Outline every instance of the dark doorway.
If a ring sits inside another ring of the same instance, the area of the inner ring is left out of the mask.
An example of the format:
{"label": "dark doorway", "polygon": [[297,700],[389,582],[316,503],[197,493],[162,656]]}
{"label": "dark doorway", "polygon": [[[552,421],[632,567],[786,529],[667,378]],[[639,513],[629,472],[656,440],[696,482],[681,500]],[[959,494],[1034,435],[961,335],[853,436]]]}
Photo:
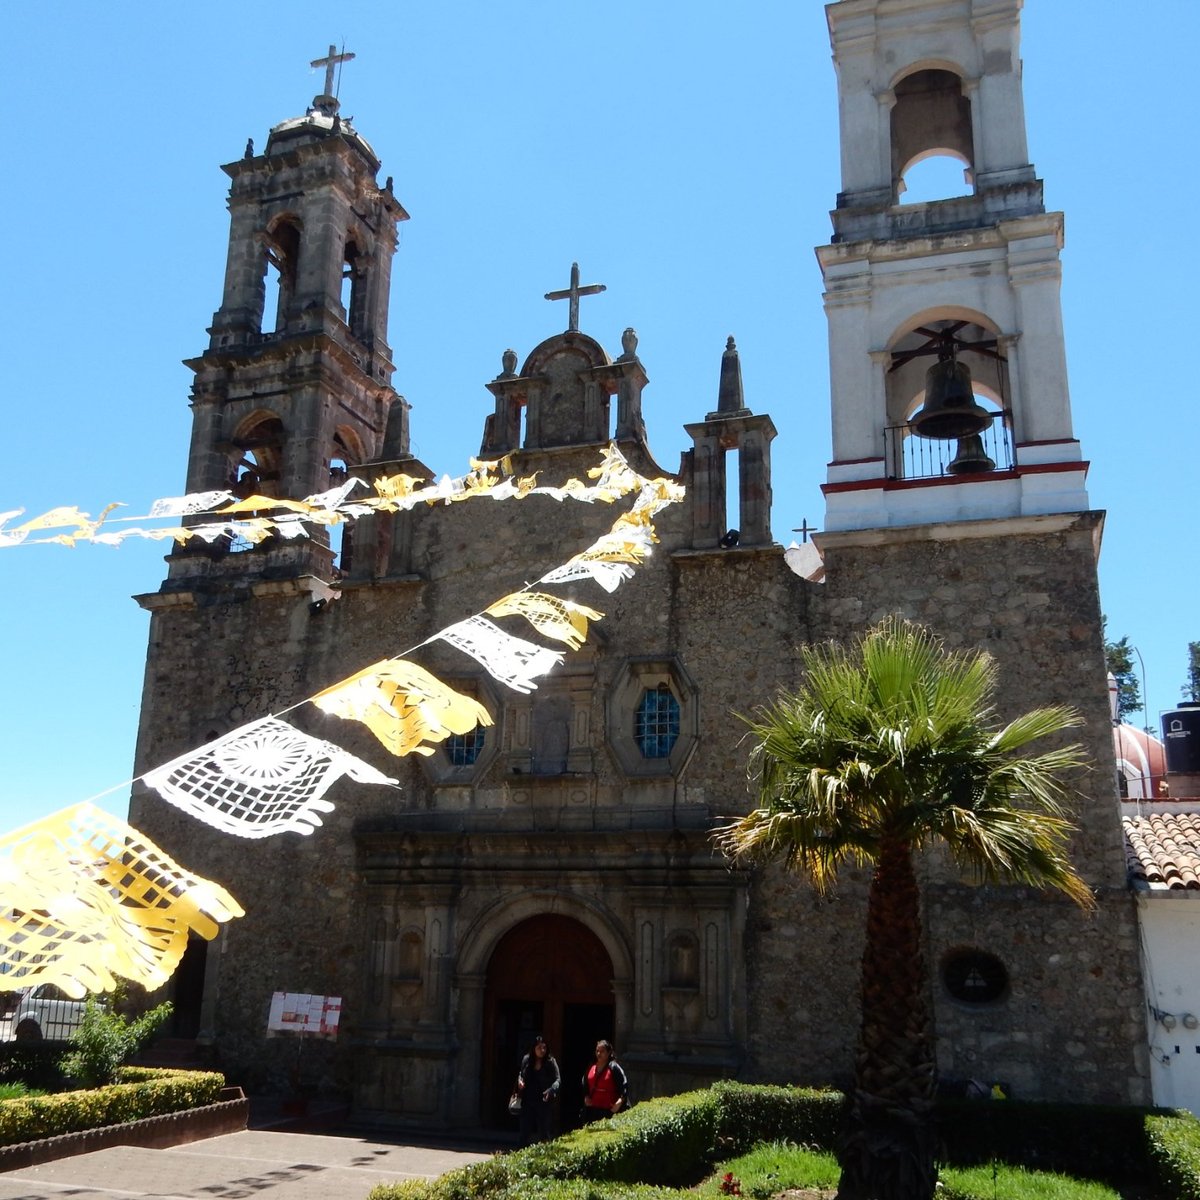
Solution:
{"label": "dark doorway", "polygon": [[178,1038],[194,1039],[199,1032],[207,949],[208,942],[196,935],[190,935],[181,960],[173,976],[171,986],[171,998],[173,1010],[170,1028],[171,1035]]}
{"label": "dark doorway", "polygon": [[[494,1047],[492,1057],[505,1099],[514,1088],[520,1062],[524,1054],[530,1050],[535,1035],[542,1032],[545,1037],[544,1007],[543,1003],[518,999],[497,1000],[495,1008]],[[555,1049],[555,1042],[551,1038],[550,1045]]]}
{"label": "dark doorway", "polygon": [[581,1102],[580,1078],[592,1059],[596,1040],[613,1037],[612,962],[600,939],[580,922],[564,916],[547,914],[526,920],[509,931],[498,943],[489,963],[485,993],[481,1092],[483,1125],[510,1129],[514,1122],[505,1109],[523,1055],[529,1051],[535,1033],[544,1034],[563,1075],[556,1126],[561,1131],[575,1126]]}

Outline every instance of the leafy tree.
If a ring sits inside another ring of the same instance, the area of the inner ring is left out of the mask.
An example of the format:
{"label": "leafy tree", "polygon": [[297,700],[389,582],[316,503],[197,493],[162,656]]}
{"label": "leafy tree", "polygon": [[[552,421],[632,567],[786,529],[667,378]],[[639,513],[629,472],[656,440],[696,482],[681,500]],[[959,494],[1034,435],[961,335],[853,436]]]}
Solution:
{"label": "leafy tree", "polygon": [[1118,719],[1124,721],[1131,714],[1142,710],[1143,706],[1139,681],[1135,672],[1134,651],[1127,635],[1116,641],[1109,641],[1107,637],[1106,618],[1102,617],[1105,655],[1107,671],[1115,677],[1117,684],[1117,695]]}
{"label": "leafy tree", "polygon": [[88,997],[81,1023],[70,1039],[72,1049],[63,1059],[62,1068],[67,1075],[89,1088],[100,1087],[113,1082],[118,1068],[137,1052],[169,1017],[174,1009],[170,1001],[166,1002],[132,1020],[99,1004],[93,997]]}
{"label": "leafy tree", "polygon": [[861,1020],[851,1112],[851,1131],[842,1149],[839,1200],[927,1200],[936,1186],[932,1112],[937,1075],[914,854],[933,842],[943,843],[957,865],[982,882],[1004,880],[1062,891],[1084,908],[1095,900],[1065,854],[1072,825],[1065,813],[1062,774],[1084,763],[1077,745],[1025,754],[1027,744],[1081,723],[1077,714],[1064,707],[1038,709],[997,728],[993,701],[998,668],[985,652],[950,652],[924,627],[891,616],[848,647],[832,644],[802,649],[805,679],[797,693],[782,696],[748,720],[754,743],[750,768],[761,807],[715,832],[717,845],[736,860],[774,860],[808,874],[818,891],[828,891],[846,862],[872,865],[861,976]]}
{"label": "leafy tree", "polygon": [[1200,641],[1188,643],[1188,682],[1181,690],[1183,699],[1196,701],[1200,700]]}

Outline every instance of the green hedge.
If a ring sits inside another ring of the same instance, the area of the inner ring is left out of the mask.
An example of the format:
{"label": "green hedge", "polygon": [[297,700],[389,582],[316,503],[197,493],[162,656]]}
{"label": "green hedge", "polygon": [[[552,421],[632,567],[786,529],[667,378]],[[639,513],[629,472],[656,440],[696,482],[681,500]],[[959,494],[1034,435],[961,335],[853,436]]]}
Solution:
{"label": "green hedge", "polygon": [[[703,1091],[648,1101],[615,1118],[584,1127],[556,1140],[471,1165],[429,1182],[413,1180],[375,1187],[368,1200],[659,1200],[679,1200],[668,1187],[696,1183],[716,1161],[744,1153],[758,1143],[780,1141],[825,1150],[835,1149],[845,1122],[846,1102],[841,1093],[725,1082]],[[997,1161],[1112,1182],[1157,1180],[1167,1200],[1200,1200],[1200,1122],[1189,1113],[1166,1110],[980,1100],[939,1104],[946,1162],[960,1167]]]}
{"label": "green hedge", "polygon": [[699,1168],[709,1159],[717,1142],[721,1114],[719,1097],[711,1089],[669,1097],[636,1107],[621,1115],[577,1130],[559,1139],[526,1149],[533,1174],[561,1179],[573,1178],[634,1183],[678,1185],[695,1182]]}
{"label": "green hedge", "polygon": [[1149,1158],[1164,1192],[1174,1200],[1200,1200],[1200,1122],[1190,1113],[1182,1111],[1152,1115],[1145,1121],[1146,1141]]}
{"label": "green hedge", "polygon": [[720,1112],[717,1149],[720,1157],[746,1152],[761,1142],[781,1141],[819,1149],[835,1149],[845,1127],[847,1106],[845,1097],[839,1091],[719,1082],[711,1088],[718,1100]]}
{"label": "green hedge", "polygon": [[120,1082],[106,1087],[0,1101],[0,1145],[7,1145],[170,1113],[214,1103],[224,1085],[224,1077],[218,1073],[125,1067],[119,1073]]}
{"label": "green hedge", "polygon": [[727,1156],[763,1138],[776,1137],[803,1144],[821,1145],[838,1130],[844,1101],[838,1093],[776,1087],[757,1087],[726,1083],[713,1088],[645,1102],[613,1118],[589,1125],[556,1139],[451,1172],[431,1182],[409,1181],[374,1188],[369,1200],[503,1200],[535,1196],[547,1200],[601,1200],[610,1195],[629,1200],[651,1200],[661,1194],[655,1187],[697,1183],[717,1158]]}

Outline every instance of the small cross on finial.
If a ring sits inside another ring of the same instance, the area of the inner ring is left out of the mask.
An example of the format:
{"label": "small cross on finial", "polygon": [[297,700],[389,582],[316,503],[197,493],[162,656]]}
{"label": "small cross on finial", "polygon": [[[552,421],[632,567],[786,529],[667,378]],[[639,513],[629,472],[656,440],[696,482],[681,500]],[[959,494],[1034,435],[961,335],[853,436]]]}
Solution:
{"label": "small cross on finial", "polygon": [[807,518],[803,518],[801,526],[793,529],[793,532],[800,532],[802,535],[802,542],[807,543],[809,539],[809,534],[820,531],[818,527],[810,527],[807,522]]}
{"label": "small cross on finial", "polygon": [[568,332],[579,332],[579,300],[581,296],[598,294],[606,291],[606,285],[601,284],[580,286],[580,273],[578,263],[572,263],[569,288],[545,294],[545,300],[554,300],[569,299],[569,317]]}
{"label": "small cross on finial", "polygon": [[312,60],[310,64],[313,68],[325,66],[325,77],[323,95],[331,97],[335,95],[333,88],[334,71],[335,66],[354,59],[356,54],[347,52],[338,53],[336,45],[330,44],[327,57]]}

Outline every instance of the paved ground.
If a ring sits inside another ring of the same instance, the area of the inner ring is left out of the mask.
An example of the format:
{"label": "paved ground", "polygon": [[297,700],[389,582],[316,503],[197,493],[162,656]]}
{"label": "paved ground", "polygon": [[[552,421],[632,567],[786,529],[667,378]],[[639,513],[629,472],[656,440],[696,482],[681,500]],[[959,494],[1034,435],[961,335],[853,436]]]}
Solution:
{"label": "paved ground", "polygon": [[257,1196],[263,1200],[362,1200],[377,1183],[416,1177],[430,1178],[461,1165],[491,1157],[484,1149],[446,1142],[423,1145],[376,1142],[349,1134],[316,1134],[275,1129],[250,1129],[164,1150],[118,1147],[0,1174],[0,1200],[57,1200],[66,1196],[83,1200],[181,1200],[235,1200]]}

